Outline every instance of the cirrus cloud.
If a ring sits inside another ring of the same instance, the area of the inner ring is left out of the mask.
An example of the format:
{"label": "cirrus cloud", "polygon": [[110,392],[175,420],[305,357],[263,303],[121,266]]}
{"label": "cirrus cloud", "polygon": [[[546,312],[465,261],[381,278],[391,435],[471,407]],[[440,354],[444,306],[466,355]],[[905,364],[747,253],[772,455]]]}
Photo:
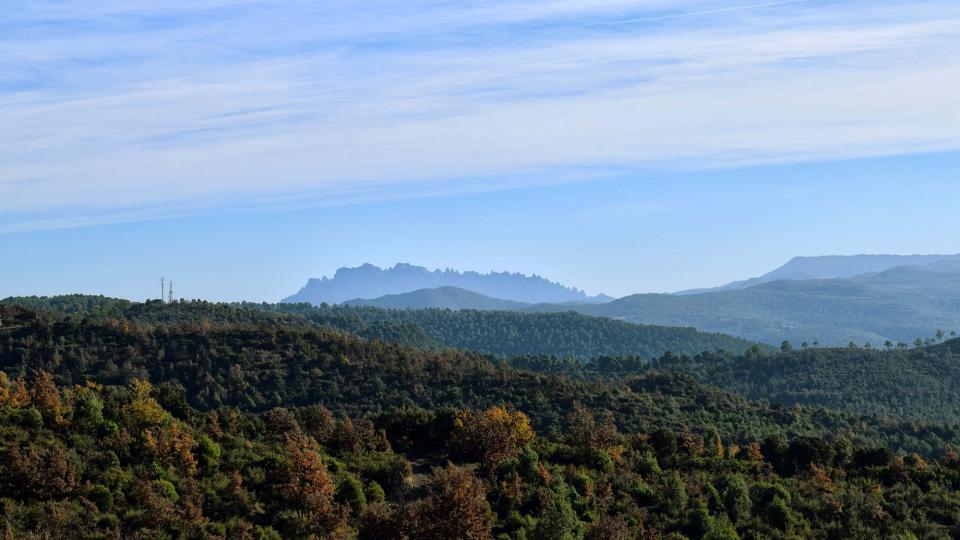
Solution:
{"label": "cirrus cloud", "polygon": [[132,219],[275,201],[309,200],[318,205],[382,196],[408,197],[484,187],[499,190],[536,176],[543,182],[592,178],[604,169],[729,167],[960,149],[960,7],[953,2],[726,2],[699,0],[488,1],[464,5],[452,2],[369,3],[205,0],[201,2],[27,2],[20,3],[0,25],[0,164],[0,231]]}

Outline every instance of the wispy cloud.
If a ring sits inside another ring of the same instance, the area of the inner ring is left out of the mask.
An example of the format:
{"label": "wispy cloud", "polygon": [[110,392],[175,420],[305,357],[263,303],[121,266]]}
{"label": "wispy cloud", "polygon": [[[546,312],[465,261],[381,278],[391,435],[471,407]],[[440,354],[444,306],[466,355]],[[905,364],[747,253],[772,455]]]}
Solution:
{"label": "wispy cloud", "polygon": [[289,198],[333,204],[377,192],[402,197],[510,186],[513,179],[589,178],[594,168],[689,168],[722,167],[960,149],[960,5],[949,1],[877,2],[654,0],[527,1],[366,3],[289,1],[171,1],[149,6],[139,2],[27,1],[4,13],[0,33],[0,231],[174,214],[189,209]]}

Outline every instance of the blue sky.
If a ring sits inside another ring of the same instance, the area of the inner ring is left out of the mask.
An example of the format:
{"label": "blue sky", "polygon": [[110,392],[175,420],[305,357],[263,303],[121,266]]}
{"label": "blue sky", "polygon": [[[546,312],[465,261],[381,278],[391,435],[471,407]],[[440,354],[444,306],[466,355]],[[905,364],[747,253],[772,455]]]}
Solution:
{"label": "blue sky", "polygon": [[5,10],[0,27],[0,295],[81,291],[140,298],[153,294],[160,273],[173,277],[180,296],[220,299],[277,299],[338,266],[403,261],[433,267],[534,272],[595,292],[619,295],[711,285],[763,273],[797,254],[960,252],[956,206],[960,188],[960,4],[950,1],[823,1],[602,0],[367,2],[176,0],[160,3],[27,0]]}

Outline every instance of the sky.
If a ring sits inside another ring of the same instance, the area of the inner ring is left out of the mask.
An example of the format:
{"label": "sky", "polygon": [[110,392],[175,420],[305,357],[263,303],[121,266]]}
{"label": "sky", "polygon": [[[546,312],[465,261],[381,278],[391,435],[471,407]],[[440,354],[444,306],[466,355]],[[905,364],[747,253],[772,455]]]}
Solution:
{"label": "sky", "polygon": [[532,272],[596,293],[616,295],[716,285],[765,273],[799,254],[960,253],[960,91],[960,4],[954,1],[562,0],[415,1],[401,2],[170,0],[164,2],[27,0],[6,7],[0,21],[0,296],[84,292],[139,299],[158,295],[160,274],[174,280],[177,296],[223,300],[276,300],[341,266],[406,262],[437,268]]}

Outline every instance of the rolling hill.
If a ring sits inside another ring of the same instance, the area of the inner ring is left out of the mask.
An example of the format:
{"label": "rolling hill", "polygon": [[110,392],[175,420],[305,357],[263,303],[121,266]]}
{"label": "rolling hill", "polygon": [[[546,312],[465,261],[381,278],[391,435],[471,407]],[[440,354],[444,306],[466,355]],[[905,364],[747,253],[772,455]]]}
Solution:
{"label": "rolling hill", "polygon": [[[590,315],[610,317],[636,323],[675,326],[691,326],[703,331],[719,332],[776,345],[785,340],[836,345],[843,345],[849,342],[880,344],[887,340],[910,342],[919,337],[928,338],[938,329],[948,330],[960,329],[960,265],[949,261],[941,261],[931,265],[898,267],[881,272],[860,275],[851,278],[773,281],[739,289],[686,295],[656,294],[633,295],[602,305],[573,307],[576,311]],[[536,306],[537,311],[554,311],[570,309],[551,306]]]}
{"label": "rolling hill", "polygon": [[592,317],[568,311],[557,313],[524,313],[512,311],[449,310],[443,309],[401,310],[333,305],[244,303],[230,304],[195,301],[166,304],[156,301],[141,303],[98,296],[69,295],[56,297],[30,297],[8,298],[0,302],[98,320],[127,320],[137,324],[160,325],[201,324],[205,323],[263,325],[280,324],[290,327],[328,327],[363,337],[425,349],[445,347],[467,349],[502,356],[525,354],[542,354],[586,360],[592,357],[626,355],[652,358],[668,352],[693,355],[705,351],[724,350],[735,354],[754,347],[754,342],[726,335],[701,332],[694,329],[632,324],[600,317]]}
{"label": "rolling hill", "polygon": [[[607,380],[532,371],[479,354],[453,350],[425,351],[365,340],[329,329],[292,324],[285,318],[262,312],[259,323],[193,321],[191,312],[176,323],[178,313],[190,304],[166,305],[166,323],[141,323],[78,312],[69,315],[0,304],[0,482],[3,492],[5,538],[356,538],[363,539],[532,538],[624,539],[634,537],[701,538],[952,538],[960,528],[959,470],[953,449],[960,441],[957,425],[908,422],[800,406],[789,408],[735,396],[678,373],[653,372]],[[102,303],[102,312],[136,308],[147,317],[156,308]],[[244,317],[223,305],[206,305],[207,312]]]}
{"label": "rolling hill", "polygon": [[405,409],[415,416],[417,407],[486,407],[507,402],[529,415],[536,428],[552,432],[564,428],[563,413],[575,400],[591,408],[611,410],[622,429],[647,430],[659,427],[708,433],[712,426],[723,430],[730,440],[755,440],[771,434],[835,436],[840,427],[855,444],[884,444],[910,451],[927,450],[931,456],[944,453],[948,443],[960,443],[960,429],[913,430],[907,438],[897,435],[906,425],[894,420],[809,409],[791,410],[748,400],[700,383],[683,374],[653,371],[611,380],[585,380],[560,373],[536,373],[472,352],[455,350],[425,351],[365,340],[328,328],[291,327],[281,322],[258,324],[216,323],[164,326],[72,317],[0,303],[0,369],[11,382],[21,374],[43,369],[54,376],[58,384],[70,386],[92,380],[104,385],[125,385],[134,379],[147,380],[158,386],[158,398],[180,411],[217,409],[225,406],[250,411],[267,411],[275,407],[322,405],[338,413],[353,415],[373,414],[392,409]]}
{"label": "rolling hill", "polygon": [[399,324],[406,323],[421,328],[427,336],[447,346],[505,356],[538,354],[577,358],[583,360],[599,356],[633,355],[651,358],[669,351],[679,354],[696,354],[703,351],[723,350],[735,353],[742,352],[754,346],[754,342],[722,334],[701,332],[692,328],[640,325],[598,317],[592,317],[572,312],[546,313],[522,313],[513,311],[449,310],[430,309],[426,310],[383,310],[368,313],[363,316]]}
{"label": "rolling hill", "polygon": [[447,286],[430,289],[422,289],[410,292],[383,296],[373,299],[357,299],[346,301],[343,305],[362,307],[375,307],[387,309],[427,309],[434,308],[456,310],[466,309],[487,310],[512,310],[530,307],[531,304],[494,298],[456,287]]}
{"label": "rolling hill", "polygon": [[[158,302],[138,303],[101,297],[75,295],[66,297],[7,299],[1,328],[14,329],[20,320],[57,320],[61,317],[81,325],[103,323],[118,327],[118,320],[149,328],[166,328],[178,331],[225,325],[302,332],[332,329],[430,351],[450,347],[506,356],[511,364],[537,371],[566,373],[581,378],[594,374],[624,378],[647,372],[678,372],[737,395],[778,404],[824,407],[853,413],[942,422],[960,422],[960,339],[951,339],[940,344],[910,349],[812,348],[777,354],[771,349],[751,350],[747,341],[680,328],[649,327],[568,312],[544,314],[467,310],[390,310],[341,306],[315,307],[303,304],[252,304],[238,305],[195,302],[164,304]],[[910,269],[885,274],[885,280],[901,276]],[[13,303],[33,307],[21,312],[12,307]],[[637,354],[653,361],[637,360]],[[580,362],[562,359],[579,358]]]}
{"label": "rolling hill", "polygon": [[688,374],[702,382],[751,399],[762,399],[789,406],[798,405],[823,407],[857,413],[918,420],[955,423],[960,422],[960,339],[953,339],[940,344],[913,349],[872,350],[843,348],[813,348],[780,354],[727,356],[707,353],[693,358],[680,359],[675,357],[652,362],[651,369],[676,371]]}

